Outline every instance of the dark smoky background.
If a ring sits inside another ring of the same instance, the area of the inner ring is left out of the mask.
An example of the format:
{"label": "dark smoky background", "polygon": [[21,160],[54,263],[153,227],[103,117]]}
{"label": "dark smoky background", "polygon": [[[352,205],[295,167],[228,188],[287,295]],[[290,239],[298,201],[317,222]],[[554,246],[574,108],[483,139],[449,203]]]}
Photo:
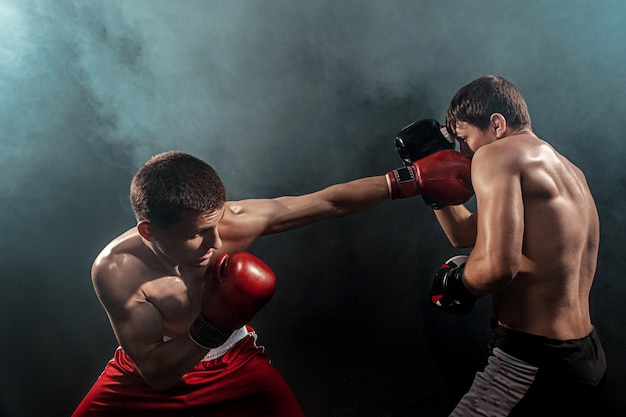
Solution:
{"label": "dark smoky background", "polygon": [[[266,1],[64,0],[4,0],[0,2],[0,286],[0,415],[15,417],[69,416],[113,354],[116,344],[106,316],[91,287],[90,266],[97,253],[112,238],[135,223],[128,202],[128,183],[139,165],[155,153],[177,148],[207,160],[220,172],[232,199],[304,194],[335,183],[383,173],[402,164],[392,144],[396,132],[413,121],[427,117],[443,120],[447,104],[458,88],[483,74],[499,74],[510,80],[526,95],[535,132],[584,169],[598,204],[602,225],[600,256],[591,302],[594,318],[606,348],[609,366],[604,415],[624,413],[626,380],[624,313],[625,285],[623,246],[626,172],[623,131],[626,69],[625,3],[618,0],[519,1],[495,0]],[[252,323],[309,417],[445,415],[471,381],[473,371],[483,364],[489,332],[489,300],[483,298],[467,317],[454,317],[431,309],[427,296],[432,276],[442,261],[460,252],[449,245],[429,208],[417,198],[386,202],[366,212],[259,239],[252,250],[272,266],[280,279],[277,294]]]}

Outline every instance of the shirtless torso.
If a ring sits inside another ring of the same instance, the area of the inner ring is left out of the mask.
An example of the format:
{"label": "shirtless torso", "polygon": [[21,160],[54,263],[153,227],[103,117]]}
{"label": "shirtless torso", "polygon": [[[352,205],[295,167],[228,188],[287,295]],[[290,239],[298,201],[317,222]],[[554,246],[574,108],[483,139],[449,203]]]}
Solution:
{"label": "shirtless torso", "polygon": [[[596,207],[583,173],[552,147],[528,130],[481,144],[472,158],[472,178],[477,200],[477,213],[471,213],[463,206],[449,207],[450,214],[437,214],[444,229],[455,245],[461,247],[473,246],[465,271],[464,280],[471,292],[478,296],[493,294],[493,317],[503,326],[533,334],[561,340],[580,338],[589,334],[592,328],[588,299],[595,272],[599,240],[599,222]],[[461,124],[460,133],[468,142],[484,140],[484,132]]]}
{"label": "shirtless torso", "polygon": [[389,198],[387,185],[384,175],[335,185],[311,194],[270,199],[253,199],[238,201],[227,201],[222,209],[211,213],[185,212],[182,221],[161,232],[157,242],[147,241],[134,227],[116,238],[103,249],[93,264],[92,277],[95,290],[109,317],[113,329],[120,345],[133,361],[145,380],[154,387],[169,387],[186,371],[192,368],[208,352],[190,341],[188,334],[190,326],[201,310],[201,285],[208,266],[222,252],[231,253],[247,250],[260,235],[279,233],[329,217],[339,217],[364,210]]}

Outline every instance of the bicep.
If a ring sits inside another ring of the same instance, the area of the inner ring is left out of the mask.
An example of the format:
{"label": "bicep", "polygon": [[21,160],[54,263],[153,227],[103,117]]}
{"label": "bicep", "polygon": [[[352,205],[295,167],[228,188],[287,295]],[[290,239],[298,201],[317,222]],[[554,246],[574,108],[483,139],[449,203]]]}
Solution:
{"label": "bicep", "polygon": [[325,219],[345,216],[360,212],[372,207],[388,199],[389,195],[386,176],[376,176],[363,178],[340,184],[335,184],[315,192],[298,196],[287,196],[270,199],[246,200],[238,202],[227,202],[227,217],[223,223],[235,239],[243,237],[248,239],[252,239],[264,234],[278,233],[290,230]]}
{"label": "bicep", "polygon": [[226,240],[250,241],[261,235],[279,233],[312,223],[319,220],[330,216],[333,209],[332,205],[325,199],[319,197],[316,193],[299,196],[288,196],[271,199],[262,199],[246,200],[235,202],[228,202],[225,216],[220,225],[220,232]]}
{"label": "bicep", "polygon": [[116,282],[116,277],[110,276],[94,275],[94,286],[99,299],[106,311],[117,340],[120,345],[135,362],[140,362],[159,344],[163,342],[163,319],[158,309],[146,299],[140,289],[134,290],[123,282]]}

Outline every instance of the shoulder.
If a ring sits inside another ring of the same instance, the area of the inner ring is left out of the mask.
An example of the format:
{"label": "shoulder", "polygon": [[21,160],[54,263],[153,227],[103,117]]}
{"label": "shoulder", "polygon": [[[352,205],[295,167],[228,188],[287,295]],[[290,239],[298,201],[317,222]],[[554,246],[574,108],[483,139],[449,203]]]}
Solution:
{"label": "shoulder", "polygon": [[500,170],[515,172],[523,171],[525,166],[530,162],[542,159],[544,154],[550,149],[549,145],[545,142],[533,135],[516,135],[503,138],[482,147],[476,151],[472,159],[472,166],[478,168],[482,171],[487,171]]}
{"label": "shoulder", "polygon": [[150,276],[147,258],[151,252],[143,243],[142,239],[136,231],[131,229],[113,240],[100,252],[92,264],[91,275],[93,285],[99,297],[136,291],[141,285]]}
{"label": "shoulder", "polygon": [[247,199],[238,201],[229,201],[225,203],[224,210],[224,215],[219,224],[219,233],[224,245],[223,251],[230,252],[248,249],[254,240],[264,232],[271,218],[275,211],[275,207],[272,200],[264,199]]}
{"label": "shoulder", "polygon": [[475,152],[472,158],[471,171],[472,178],[478,180],[478,182],[490,182],[495,179],[500,178],[508,174],[512,175],[519,171],[520,153],[517,145],[509,142],[505,139],[501,139],[480,148]]}
{"label": "shoulder", "polygon": [[239,228],[251,228],[255,229],[261,226],[265,226],[291,208],[293,203],[299,197],[279,197],[273,198],[250,199],[237,201],[230,201],[225,203],[224,217],[220,223],[220,227],[227,224]]}

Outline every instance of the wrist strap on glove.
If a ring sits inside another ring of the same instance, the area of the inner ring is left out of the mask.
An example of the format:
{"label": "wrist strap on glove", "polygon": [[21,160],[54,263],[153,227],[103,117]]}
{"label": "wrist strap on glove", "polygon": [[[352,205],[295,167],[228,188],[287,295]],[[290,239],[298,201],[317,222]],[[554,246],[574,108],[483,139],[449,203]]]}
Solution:
{"label": "wrist strap on glove", "polygon": [[416,196],[420,194],[419,186],[414,171],[412,167],[401,167],[388,172],[386,176],[390,199],[399,199]]}
{"label": "wrist strap on glove", "polygon": [[473,307],[477,299],[467,288],[462,280],[465,263],[458,266],[451,266],[446,264],[440,269],[435,277],[431,290],[431,301],[434,306],[438,307],[447,312],[455,314],[462,315],[469,313]]}
{"label": "wrist strap on glove", "polygon": [[224,331],[213,326],[201,313],[194,321],[190,328],[189,335],[192,341],[193,341],[199,346],[208,349],[212,349],[221,345],[229,338],[233,331]]}

